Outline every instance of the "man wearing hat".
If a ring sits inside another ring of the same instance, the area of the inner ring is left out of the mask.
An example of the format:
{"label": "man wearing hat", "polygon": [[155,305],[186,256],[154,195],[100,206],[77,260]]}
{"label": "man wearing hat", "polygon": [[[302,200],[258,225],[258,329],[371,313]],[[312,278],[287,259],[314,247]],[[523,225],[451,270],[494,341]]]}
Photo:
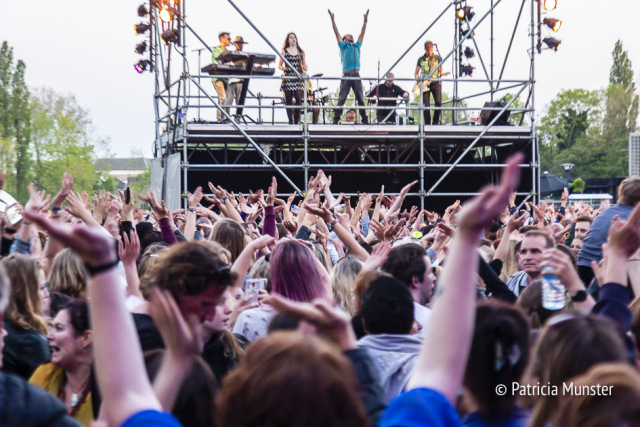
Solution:
{"label": "man wearing hat", "polygon": [[[226,93],[226,101],[228,105],[232,105],[235,101],[236,105],[238,105],[238,100],[240,96],[244,79],[232,78],[229,82]],[[234,45],[237,52],[242,51],[245,43],[242,36],[237,36],[232,44]],[[237,124],[239,122],[238,111],[236,108],[236,115],[235,120]],[[229,114],[229,109],[227,111]]]}

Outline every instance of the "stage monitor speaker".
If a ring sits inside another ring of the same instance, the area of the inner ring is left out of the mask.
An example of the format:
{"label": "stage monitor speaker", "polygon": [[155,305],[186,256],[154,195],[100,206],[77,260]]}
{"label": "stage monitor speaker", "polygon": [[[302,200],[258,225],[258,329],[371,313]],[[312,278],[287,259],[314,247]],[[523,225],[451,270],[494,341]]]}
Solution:
{"label": "stage monitor speaker", "polygon": [[[490,124],[494,119],[500,111],[496,110],[482,110],[480,115],[481,119],[481,125],[486,126]],[[495,125],[502,126],[509,126],[510,124],[508,120],[511,111],[507,109],[499,118]],[[484,108],[504,108],[507,104],[503,101],[498,102],[485,102]]]}

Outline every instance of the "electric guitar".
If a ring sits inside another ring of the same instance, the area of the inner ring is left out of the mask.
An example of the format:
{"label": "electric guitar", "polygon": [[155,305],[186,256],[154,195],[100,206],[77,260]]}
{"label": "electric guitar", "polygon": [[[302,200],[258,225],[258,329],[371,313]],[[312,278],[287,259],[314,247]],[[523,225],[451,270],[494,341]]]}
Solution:
{"label": "electric guitar", "polygon": [[[420,81],[418,81],[414,84],[413,91],[412,89],[413,94],[416,98],[420,96]],[[429,85],[432,81],[427,81],[423,82],[423,88],[422,92],[429,92],[430,90]],[[438,78],[444,77],[451,74],[450,72],[445,72],[447,73],[444,73],[440,76]]]}

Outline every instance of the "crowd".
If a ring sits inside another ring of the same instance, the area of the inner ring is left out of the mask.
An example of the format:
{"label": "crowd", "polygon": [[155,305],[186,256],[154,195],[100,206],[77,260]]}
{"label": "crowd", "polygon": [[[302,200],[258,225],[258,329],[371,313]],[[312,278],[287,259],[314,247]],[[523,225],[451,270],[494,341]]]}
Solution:
{"label": "crowd", "polygon": [[188,208],[171,211],[153,192],[138,195],[140,207],[128,189],[116,195],[73,193],[73,177],[66,173],[54,198],[32,187],[18,225],[3,219],[0,268],[1,360],[0,385],[0,426],[211,426],[228,427],[279,426],[628,426],[640,424],[640,303],[634,297],[640,295],[640,176],[629,177],[620,184],[617,205],[569,204],[566,189],[561,204],[515,204],[522,156],[516,153],[508,162],[499,185],[485,187],[479,196],[464,203],[457,201],[440,214],[407,205],[405,199],[414,182],[405,186],[399,194],[362,194],[358,200],[331,192],[331,179],[320,170],[310,181],[304,198],[277,199],[277,180],[245,197],[209,183],[210,196],[200,187],[188,195]]}

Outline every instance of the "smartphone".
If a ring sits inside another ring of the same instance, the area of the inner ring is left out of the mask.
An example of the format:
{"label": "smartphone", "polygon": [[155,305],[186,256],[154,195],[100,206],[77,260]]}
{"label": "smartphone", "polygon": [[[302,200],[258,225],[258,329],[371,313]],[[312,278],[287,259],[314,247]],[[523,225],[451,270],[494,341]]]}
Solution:
{"label": "smartphone", "polygon": [[21,214],[18,211],[17,205],[12,205],[6,209],[5,214],[6,219],[8,220],[12,227],[13,226],[14,226],[21,222],[23,218]]}
{"label": "smartphone", "polygon": [[125,204],[130,204],[131,200],[131,191],[129,187],[128,186],[125,190]]}
{"label": "smartphone", "polygon": [[245,295],[251,295],[251,299],[248,301],[248,305],[253,303],[258,302],[259,290],[266,289],[267,283],[267,278],[260,278],[258,279],[247,279],[245,283]]}

